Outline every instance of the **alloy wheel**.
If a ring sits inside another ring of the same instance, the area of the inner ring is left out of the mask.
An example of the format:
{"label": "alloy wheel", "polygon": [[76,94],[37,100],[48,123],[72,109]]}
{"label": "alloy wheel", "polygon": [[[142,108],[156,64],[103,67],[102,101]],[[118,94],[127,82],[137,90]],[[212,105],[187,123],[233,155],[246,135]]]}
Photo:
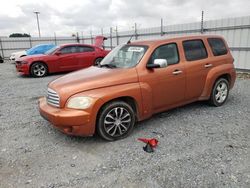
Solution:
{"label": "alloy wheel", "polygon": [[46,67],[42,64],[36,64],[34,67],[33,71],[35,76],[40,77],[44,75],[45,75],[46,71]]}
{"label": "alloy wheel", "polygon": [[104,129],[107,134],[113,137],[119,137],[123,135],[128,131],[132,121],[130,113],[124,108],[122,107],[118,107],[111,109],[107,114],[104,119]]}
{"label": "alloy wheel", "polygon": [[226,83],[225,82],[221,82],[217,85],[215,93],[215,98],[218,103],[222,103],[226,100],[228,93],[228,88]]}

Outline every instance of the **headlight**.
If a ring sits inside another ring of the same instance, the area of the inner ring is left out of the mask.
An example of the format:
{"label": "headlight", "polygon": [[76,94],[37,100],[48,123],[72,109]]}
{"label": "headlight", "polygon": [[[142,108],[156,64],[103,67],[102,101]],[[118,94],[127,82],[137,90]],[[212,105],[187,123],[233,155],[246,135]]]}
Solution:
{"label": "headlight", "polygon": [[89,97],[72,97],[74,98],[70,98],[67,104],[68,109],[69,108],[78,109],[86,109],[91,106],[93,99]]}
{"label": "headlight", "polygon": [[24,61],[22,61],[21,64],[28,64],[28,62]]}

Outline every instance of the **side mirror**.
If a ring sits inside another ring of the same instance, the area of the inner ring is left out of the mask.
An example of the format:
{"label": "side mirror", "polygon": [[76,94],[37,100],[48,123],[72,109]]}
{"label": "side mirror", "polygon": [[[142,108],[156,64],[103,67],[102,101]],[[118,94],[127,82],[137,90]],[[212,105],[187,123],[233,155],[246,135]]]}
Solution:
{"label": "side mirror", "polygon": [[167,60],[165,59],[155,59],[153,63],[154,64],[147,64],[147,68],[163,68],[167,67],[168,63],[167,65]]}
{"label": "side mirror", "polygon": [[59,56],[59,55],[63,54],[59,51],[58,51],[54,53],[56,54],[55,55]]}

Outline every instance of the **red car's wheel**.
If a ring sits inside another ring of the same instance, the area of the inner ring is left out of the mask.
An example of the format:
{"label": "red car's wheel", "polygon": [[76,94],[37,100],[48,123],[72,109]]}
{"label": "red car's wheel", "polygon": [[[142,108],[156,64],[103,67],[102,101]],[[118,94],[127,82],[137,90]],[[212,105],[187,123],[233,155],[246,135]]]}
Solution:
{"label": "red car's wheel", "polygon": [[43,77],[47,75],[48,74],[48,70],[47,66],[43,63],[39,62],[35,62],[37,63],[32,64],[30,71],[31,75],[34,77]]}
{"label": "red car's wheel", "polygon": [[94,65],[99,65],[101,62],[103,58],[97,58],[95,61]]}

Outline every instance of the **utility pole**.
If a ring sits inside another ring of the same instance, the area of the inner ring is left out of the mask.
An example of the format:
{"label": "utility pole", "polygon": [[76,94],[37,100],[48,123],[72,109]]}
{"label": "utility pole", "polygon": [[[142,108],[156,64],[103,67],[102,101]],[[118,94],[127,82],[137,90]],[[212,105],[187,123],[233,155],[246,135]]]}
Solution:
{"label": "utility pole", "polygon": [[34,12],[36,15],[37,23],[38,29],[39,37],[41,37],[40,29],[39,20],[39,16],[40,12],[38,11],[34,11]]}
{"label": "utility pole", "polygon": [[204,11],[202,11],[201,22],[201,34],[205,33],[204,32],[204,24],[203,26],[204,22]]}

